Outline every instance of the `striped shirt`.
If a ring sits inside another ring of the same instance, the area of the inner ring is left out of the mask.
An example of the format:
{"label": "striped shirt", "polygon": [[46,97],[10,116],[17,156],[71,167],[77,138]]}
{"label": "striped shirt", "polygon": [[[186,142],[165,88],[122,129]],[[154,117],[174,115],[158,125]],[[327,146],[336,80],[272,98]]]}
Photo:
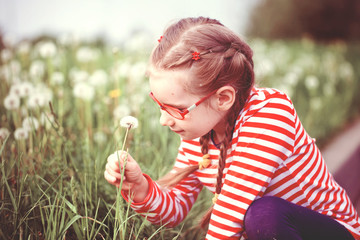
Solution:
{"label": "striped shirt", "polygon": [[[254,88],[236,121],[231,144],[229,148],[224,171],[222,189],[213,210],[206,239],[238,239],[244,234],[244,216],[250,204],[255,200],[264,196],[276,196],[334,218],[348,229],[356,239],[360,239],[360,220],[357,213],[344,189],[336,183],[327,168],[314,140],[305,131],[297,115],[291,100],[283,93],[275,89],[263,88]],[[142,203],[132,203],[132,208],[143,215],[151,222],[155,224],[166,224],[173,227],[178,224],[184,219],[191,208],[203,186],[214,192],[216,180],[219,150],[210,142],[209,151],[212,162],[208,168],[196,171],[170,190],[163,189],[146,175],[150,186],[149,194]],[[191,165],[197,165],[202,159],[201,147],[198,139],[192,140],[182,140],[173,171]]]}

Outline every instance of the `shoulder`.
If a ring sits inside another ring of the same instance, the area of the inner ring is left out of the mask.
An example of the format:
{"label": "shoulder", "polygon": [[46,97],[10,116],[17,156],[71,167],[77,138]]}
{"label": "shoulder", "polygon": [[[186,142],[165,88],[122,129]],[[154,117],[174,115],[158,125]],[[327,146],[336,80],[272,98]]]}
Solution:
{"label": "shoulder", "polygon": [[251,115],[264,108],[278,108],[283,109],[290,112],[293,112],[294,108],[293,104],[290,98],[283,92],[277,89],[273,88],[253,88],[249,97],[244,107],[240,113],[240,115]]}
{"label": "shoulder", "polygon": [[237,120],[236,127],[237,129],[240,125],[248,120],[253,117],[260,116],[263,118],[271,118],[275,117],[277,118],[288,119],[285,121],[291,121],[291,122],[295,120],[295,110],[292,102],[290,98],[283,92],[277,89],[273,88],[253,88],[249,97],[248,98],[246,103],[240,113]]}

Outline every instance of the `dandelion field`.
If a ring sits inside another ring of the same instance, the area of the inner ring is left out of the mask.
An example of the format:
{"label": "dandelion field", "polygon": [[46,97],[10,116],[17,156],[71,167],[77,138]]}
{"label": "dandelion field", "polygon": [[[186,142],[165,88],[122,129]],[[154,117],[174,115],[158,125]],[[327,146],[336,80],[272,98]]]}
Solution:
{"label": "dandelion field", "polygon": [[[165,174],[171,167],[176,156],[179,138],[158,123],[159,110],[148,96],[149,89],[145,73],[150,48],[139,52],[140,46],[131,51],[127,48],[116,48],[100,42],[81,42],[50,38],[42,38],[37,40],[6,44],[0,55],[0,239],[199,239],[204,234],[196,228],[199,217],[211,205],[211,196],[204,190],[184,223],[173,229],[152,225],[131,210],[127,203],[123,201],[116,188],[105,181],[103,174],[107,157],[121,147],[126,130],[120,127],[120,119],[130,114],[139,120],[139,127],[130,131],[126,146],[131,154],[139,163],[143,171],[155,179]],[[359,114],[360,98],[357,92],[360,88],[360,73],[359,44],[336,43],[328,45],[317,44],[307,40],[292,42],[270,42],[254,39],[248,42],[253,49],[258,85],[279,88],[289,94],[306,129],[320,144],[325,144],[328,139],[350,119]]]}

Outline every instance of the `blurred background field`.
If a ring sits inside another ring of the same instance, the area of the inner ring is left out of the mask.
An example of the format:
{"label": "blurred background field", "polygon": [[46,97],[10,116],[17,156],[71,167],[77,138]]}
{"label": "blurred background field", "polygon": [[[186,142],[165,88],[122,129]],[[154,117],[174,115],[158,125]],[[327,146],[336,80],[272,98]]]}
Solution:
{"label": "blurred background field", "polygon": [[[37,35],[21,36],[19,30],[17,38],[1,29],[9,29],[0,22],[0,176],[0,239],[199,239],[204,234],[196,228],[199,218],[209,205],[212,197],[204,190],[184,223],[173,229],[152,225],[132,211],[119,195],[114,187],[104,180],[103,173],[107,156],[121,147],[126,129],[119,127],[119,120],[129,114],[139,119],[139,127],[130,131],[127,147],[146,173],[156,180],[170,169],[176,156],[179,140],[177,136],[158,123],[159,110],[148,96],[149,88],[145,74],[149,53],[159,38],[137,28],[124,40],[117,42],[97,34],[93,37],[77,38],[75,34],[59,34],[43,32]],[[306,129],[322,148],[351,121],[359,117],[360,109],[360,53],[358,20],[360,15],[359,5],[356,1],[329,1],[323,6],[307,1],[299,5],[298,1],[278,1],[258,1],[246,8],[252,11],[243,20],[239,14],[245,10],[231,12],[229,7],[222,9],[224,15],[230,11],[233,17],[228,19],[249,22],[245,30],[233,29],[244,35],[254,51],[254,56],[257,85],[278,88],[289,94]],[[185,16],[203,15],[212,17],[213,12],[203,7],[202,12],[183,12]],[[153,19],[162,12],[154,8]],[[281,8],[285,13],[281,17],[276,13]],[[331,19],[337,15],[336,25]],[[305,10],[307,16],[298,15]],[[2,8],[8,6],[1,0]],[[174,17],[183,16],[173,12]],[[345,7],[344,2],[353,7]],[[240,8],[246,5],[234,5]],[[161,36],[161,30],[155,33]],[[169,9],[176,9],[173,4]],[[326,28],[330,23],[332,29]],[[340,27],[336,27],[341,19]]]}

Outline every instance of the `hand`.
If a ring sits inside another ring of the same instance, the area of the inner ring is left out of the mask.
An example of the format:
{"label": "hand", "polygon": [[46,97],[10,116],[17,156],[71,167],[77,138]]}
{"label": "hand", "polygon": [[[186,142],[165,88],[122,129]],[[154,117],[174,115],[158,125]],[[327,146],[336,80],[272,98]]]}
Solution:
{"label": "hand", "polygon": [[127,160],[125,166],[125,171],[121,190],[125,191],[130,190],[134,195],[133,201],[137,202],[142,201],[146,196],[148,192],[149,186],[147,179],[144,177],[142,172],[137,162],[132,158],[130,154],[129,154],[124,151],[117,151],[110,155],[107,159],[106,169],[104,173],[105,179],[111,184],[117,186],[115,187],[120,187],[121,179],[121,173],[123,169],[126,156]]}

